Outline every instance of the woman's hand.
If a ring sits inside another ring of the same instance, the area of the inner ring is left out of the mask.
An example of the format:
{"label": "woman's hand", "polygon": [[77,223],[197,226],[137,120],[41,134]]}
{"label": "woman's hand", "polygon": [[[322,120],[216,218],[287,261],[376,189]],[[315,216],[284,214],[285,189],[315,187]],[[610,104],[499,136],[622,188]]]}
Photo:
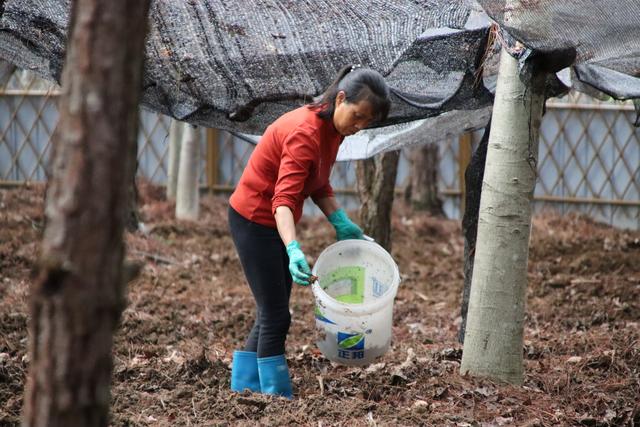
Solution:
{"label": "woman's hand", "polygon": [[295,226],[292,212],[288,206],[280,206],[276,208],[275,218],[278,231],[285,245],[289,261],[289,268],[293,281],[303,286],[308,286],[311,282],[311,271],[304,254],[301,249],[299,244],[296,239]]}
{"label": "woman's hand", "polygon": [[300,247],[299,243],[295,239],[286,246],[287,253],[289,257],[289,268],[293,281],[303,286],[307,286],[310,284],[311,272],[310,268],[306,260],[306,258]]}
{"label": "woman's hand", "polygon": [[348,216],[344,210],[341,208],[335,211],[328,216],[328,220],[334,227],[336,231],[337,241],[349,239],[363,239],[364,237],[363,231],[360,227],[350,220]]}

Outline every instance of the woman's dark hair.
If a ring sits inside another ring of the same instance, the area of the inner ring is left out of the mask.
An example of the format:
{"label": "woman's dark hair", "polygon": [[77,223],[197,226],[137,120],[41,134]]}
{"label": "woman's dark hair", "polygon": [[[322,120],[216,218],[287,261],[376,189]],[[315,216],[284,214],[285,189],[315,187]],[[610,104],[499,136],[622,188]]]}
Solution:
{"label": "woman's dark hair", "polygon": [[333,118],[335,107],[335,102],[337,95],[340,91],[344,91],[346,101],[350,103],[357,103],[364,100],[370,104],[375,114],[375,122],[383,121],[388,115],[391,103],[390,100],[390,91],[382,75],[373,69],[349,65],[342,68],[339,72],[336,78],[320,97],[310,105],[319,109],[318,116],[326,120]]}

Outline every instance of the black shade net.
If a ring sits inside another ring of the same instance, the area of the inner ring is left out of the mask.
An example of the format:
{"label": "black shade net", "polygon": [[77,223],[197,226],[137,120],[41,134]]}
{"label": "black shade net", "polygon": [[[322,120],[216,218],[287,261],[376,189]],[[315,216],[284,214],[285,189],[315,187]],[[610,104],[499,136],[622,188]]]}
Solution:
{"label": "black shade net", "polygon": [[[361,64],[382,72],[393,90],[393,106],[388,119],[367,133],[370,144],[376,137],[379,145],[342,158],[360,158],[415,142],[417,138],[400,138],[401,130],[421,127],[427,141],[438,135],[439,126],[403,123],[432,118],[448,112],[448,128],[462,131],[484,126],[492,97],[488,78],[487,53],[496,52],[495,46],[487,46],[491,24],[482,7],[516,39],[521,41],[534,53],[572,48],[576,53],[576,65],[564,83],[591,86],[619,98],[640,98],[638,72],[640,14],[637,0],[599,1],[539,1],[389,0],[153,0],[150,15],[150,32],[147,38],[143,93],[143,106],[190,123],[257,135],[280,114],[314,99],[333,79],[340,68],[348,64]],[[7,0],[0,3],[0,57],[45,78],[59,82],[64,58],[70,2],[66,0]]]}
{"label": "black shade net", "polygon": [[[635,0],[478,0],[482,7],[507,32],[516,39],[522,42],[533,52],[546,52],[573,49],[576,55],[572,76],[579,81],[603,92],[617,99],[627,99],[640,98],[640,1]],[[572,84],[579,90],[579,84]]]}

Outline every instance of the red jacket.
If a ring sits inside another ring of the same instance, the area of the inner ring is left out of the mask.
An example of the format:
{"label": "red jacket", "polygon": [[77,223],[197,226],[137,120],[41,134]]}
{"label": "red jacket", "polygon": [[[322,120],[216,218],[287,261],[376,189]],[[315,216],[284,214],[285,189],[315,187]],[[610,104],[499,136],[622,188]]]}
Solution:
{"label": "red jacket", "polygon": [[230,205],[241,215],[249,220],[268,227],[277,228],[274,216],[277,207],[286,206],[290,208],[297,224],[302,214],[303,202],[310,195],[314,201],[334,195],[329,180],[331,169],[335,161],[339,146],[344,137],[337,132],[331,121],[324,120],[317,116],[316,111],[306,105],[283,115],[268,127],[254,150],[230,200]]}

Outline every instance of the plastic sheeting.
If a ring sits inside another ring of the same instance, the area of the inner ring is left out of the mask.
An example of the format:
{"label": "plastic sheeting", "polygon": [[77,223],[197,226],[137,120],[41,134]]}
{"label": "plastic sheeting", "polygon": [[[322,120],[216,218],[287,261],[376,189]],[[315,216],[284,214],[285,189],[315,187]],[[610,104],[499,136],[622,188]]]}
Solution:
{"label": "plastic sheeting", "polygon": [[397,149],[401,147],[407,147],[429,143],[436,143],[461,134],[482,128],[487,124],[491,116],[491,105],[477,110],[454,110],[446,112],[436,117],[377,129],[364,130],[352,136],[347,137],[341,145],[338,154],[337,161],[356,160],[368,158],[380,153]]}
{"label": "plastic sheeting", "polygon": [[[455,110],[447,112],[435,117],[397,125],[393,125],[380,128],[363,130],[354,135],[346,137],[339,149],[336,161],[345,161],[366,159],[381,153],[403,147],[408,147],[416,145],[439,142],[452,137],[484,127],[490,119],[492,106],[487,106],[480,109],[472,110]],[[256,145],[260,139],[260,135],[255,135],[232,132],[234,136],[246,142]]]}

